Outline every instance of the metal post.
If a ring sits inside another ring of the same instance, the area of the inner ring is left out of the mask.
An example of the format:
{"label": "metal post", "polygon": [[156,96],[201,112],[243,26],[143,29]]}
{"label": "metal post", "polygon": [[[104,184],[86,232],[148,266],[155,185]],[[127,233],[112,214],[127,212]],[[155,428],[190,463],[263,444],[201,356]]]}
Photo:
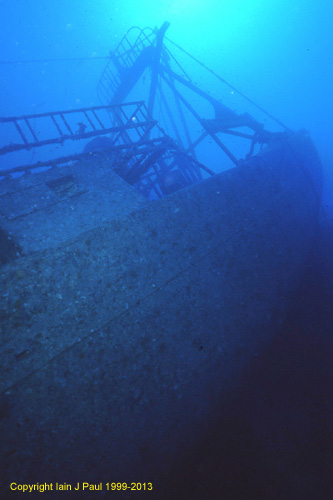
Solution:
{"label": "metal post", "polygon": [[170,25],[169,21],[164,23],[158,31],[156,38],[156,44],[154,56],[152,64],[152,76],[149,95],[148,106],[148,111],[151,117],[153,113],[156,91],[159,71],[160,65],[160,59],[163,42],[163,38],[166,31]]}

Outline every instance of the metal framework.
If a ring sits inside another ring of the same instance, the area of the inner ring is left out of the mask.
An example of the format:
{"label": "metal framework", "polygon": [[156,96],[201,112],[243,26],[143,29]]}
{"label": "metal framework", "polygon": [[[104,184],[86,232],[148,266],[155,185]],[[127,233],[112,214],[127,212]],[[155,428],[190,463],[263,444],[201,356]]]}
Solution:
{"label": "metal framework", "polygon": [[[199,150],[208,139],[212,140],[219,151],[235,165],[239,164],[239,156],[226,145],[224,137],[233,137],[250,144],[247,157],[252,155],[255,145],[267,142],[271,135],[263,126],[247,113],[237,114],[192,82],[186,71],[165,43],[165,35],[170,23],[165,23],[158,29],[132,27],[125,35],[112,53],[98,83],[97,92],[103,105],[77,109],[10,117],[0,117],[0,135],[5,143],[0,146],[0,155],[65,143],[67,141],[79,141],[84,152],[41,161],[31,165],[25,165],[0,171],[2,176],[32,170],[38,167],[63,164],[92,154],[109,156],[111,166],[118,174],[148,197],[161,197],[202,179],[203,175],[214,175],[213,171],[204,165]],[[127,102],[148,70],[150,74],[144,101],[142,95]],[[214,119],[202,116],[190,96],[202,99],[214,112]],[[177,48],[207,69],[205,66],[172,42]],[[95,150],[105,150],[101,154]],[[164,129],[169,131],[167,136]]]}
{"label": "metal framework", "polygon": [[[37,114],[26,115],[15,117],[0,117],[0,126],[2,130],[2,137],[10,136],[11,140],[9,144],[0,148],[0,155],[24,149],[28,150],[34,148],[54,144],[62,144],[67,140],[77,141],[103,135],[110,134],[112,138],[112,145],[116,145],[120,142],[127,143],[135,142],[147,136],[147,132],[158,124],[148,116],[146,105],[142,101],[115,105],[106,105],[63,111],[59,111]],[[111,123],[110,115],[117,121],[116,125]],[[43,131],[36,132],[37,128]]]}
{"label": "metal framework", "polygon": [[[172,130],[170,134],[182,150],[197,158],[198,148],[207,137],[211,138],[222,152],[237,166],[239,159],[226,145],[221,136],[233,136],[249,143],[248,157],[253,153],[255,144],[261,144],[267,142],[271,134],[264,130],[264,126],[247,113],[241,114],[236,113],[193,83],[185,70],[164,42],[169,23],[164,23],[159,30],[153,30],[149,28],[141,29],[133,26],[124,36],[115,50],[110,55],[110,59],[103,72],[98,85],[98,94],[102,103],[122,103],[129,96],[146,70],[150,70],[151,74],[148,103],[149,115],[154,116],[154,105],[157,99],[163,110],[164,120],[159,117],[159,124],[166,129],[166,121],[168,120]],[[184,89],[210,104],[214,111],[215,117],[210,119],[200,116],[190,98],[184,95]],[[201,132],[196,136],[189,122],[200,124]],[[171,94],[173,101],[173,107],[168,98]],[[190,55],[183,51],[188,56]]]}
{"label": "metal framework", "polygon": [[[150,118],[145,103],[141,101],[118,105],[98,106],[67,111],[62,111],[14,117],[0,118],[0,124],[12,132],[12,141],[7,145],[0,148],[0,155],[56,144],[62,144],[66,141],[85,141],[85,152],[2,170],[1,174],[5,176],[21,172],[26,172],[42,167],[56,166],[94,156],[109,160],[111,168],[130,184],[134,186],[147,197],[162,197],[174,191],[196,182],[202,178],[201,170],[213,176],[212,171],[181,151],[175,142],[165,134],[155,121]],[[43,128],[43,137],[35,131]],[[155,138],[148,137],[153,130]],[[41,120],[44,126],[39,126]]]}

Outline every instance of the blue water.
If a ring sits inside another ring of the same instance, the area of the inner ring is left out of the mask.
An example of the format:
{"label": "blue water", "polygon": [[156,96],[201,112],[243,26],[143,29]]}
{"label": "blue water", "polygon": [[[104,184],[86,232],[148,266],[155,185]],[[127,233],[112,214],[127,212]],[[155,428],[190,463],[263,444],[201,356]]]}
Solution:
{"label": "blue water", "polygon": [[[333,111],[331,84],[333,73],[332,50],[333,46],[332,31],[333,6],[330,0],[295,0],[291,2],[286,0],[236,0],[232,2],[218,0],[146,1],[128,0],[121,2],[102,0],[91,1],[85,0],[42,0],[1,0],[0,5],[0,56],[1,66],[0,89],[1,116],[9,116],[99,104],[96,94],[96,85],[105,63],[102,58],[73,62],[23,63],[28,60],[76,57],[106,57],[115,47],[128,28],[134,25],[160,27],[165,20],[171,23],[167,35],[292,129],[304,128],[310,131],[322,158],[325,169],[325,184],[324,205],[333,204],[333,155],[331,143],[331,118]],[[199,86],[214,93],[215,81],[194,64],[190,76]],[[2,64],[10,61],[22,61],[22,64]]]}
{"label": "blue water", "polygon": [[[333,3],[329,0],[140,0],[0,0],[0,116],[10,116],[99,105],[96,87],[110,51],[114,49],[126,31],[133,25],[159,27],[166,21],[171,22],[167,36],[206,64],[222,77],[293,130],[304,128],[309,131],[322,159],[324,170],[324,192],[323,203],[329,218],[333,218],[332,82],[333,78]],[[166,498],[178,499],[243,500],[252,499],[273,500],[327,500],[331,497],[316,496],[316,491],[323,491],[329,477],[330,451],[326,445],[331,431],[332,402],[330,398],[332,374],[329,333],[332,323],[332,270],[330,258],[333,246],[331,233],[323,246],[319,245],[291,305],[289,317],[283,331],[272,346],[260,357],[221,418],[221,426],[200,442],[183,469],[165,485]],[[240,111],[249,109],[244,101],[235,101],[231,90],[217,85],[216,79],[192,62],[189,67],[192,80],[217,98],[237,106]],[[222,480],[227,496],[219,496]],[[0,169],[7,167],[6,160],[0,159]],[[32,153],[28,152],[27,161],[33,161]],[[78,58],[74,61],[65,61],[66,58]],[[74,483],[77,478],[67,478]],[[216,472],[217,462],[221,469]]]}

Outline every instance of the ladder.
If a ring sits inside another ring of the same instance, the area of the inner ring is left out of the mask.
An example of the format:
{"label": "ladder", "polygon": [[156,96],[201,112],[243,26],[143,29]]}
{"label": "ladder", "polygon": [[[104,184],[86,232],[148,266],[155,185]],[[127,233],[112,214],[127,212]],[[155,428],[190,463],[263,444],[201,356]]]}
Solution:
{"label": "ladder", "polygon": [[8,142],[0,147],[0,155],[22,150],[26,150],[47,145],[62,144],[67,140],[77,141],[102,135],[111,134],[114,146],[121,143],[134,143],[144,137],[151,129],[156,128],[158,135],[165,135],[150,116],[143,101],[139,101],[118,105],[109,105],[88,107],[73,110],[59,111],[11,117],[0,117],[0,137]]}
{"label": "ladder", "polygon": [[154,41],[154,30],[150,28],[141,29],[135,26],[130,28],[121,40],[114,51],[110,53],[110,60],[107,64],[100,78],[97,88],[97,93],[101,103],[108,104],[114,102],[114,97],[121,87],[123,83],[121,77],[125,69],[130,70],[133,66],[144,49],[149,47],[153,47]]}

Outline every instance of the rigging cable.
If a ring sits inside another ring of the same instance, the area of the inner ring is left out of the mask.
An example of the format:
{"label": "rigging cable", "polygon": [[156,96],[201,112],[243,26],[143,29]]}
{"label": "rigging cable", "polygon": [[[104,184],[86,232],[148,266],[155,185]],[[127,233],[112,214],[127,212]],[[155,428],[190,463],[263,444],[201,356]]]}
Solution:
{"label": "rigging cable", "polygon": [[[258,109],[286,130],[290,130],[289,128],[259,105],[245,95],[224,79],[214,71],[208,67],[203,63],[193,56],[180,46],[167,37],[163,37],[171,44],[177,48],[206,70],[239,95]],[[108,56],[93,56],[91,57],[65,58],[37,59],[29,60],[0,61],[0,64],[14,64],[37,63],[60,62],[69,61],[101,60],[108,60],[111,58]],[[172,55],[169,50],[169,55]],[[177,61],[175,62],[179,65]]]}
{"label": "rigging cable", "polygon": [[239,95],[247,101],[249,102],[266,115],[281,126],[286,130],[291,130],[279,120],[272,115],[252,100],[246,96],[240,91],[230,84],[224,79],[203,63],[189,53],[184,49],[174,42],[165,36],[165,39],[185,54],[197,63],[202,67],[213,75]]}
{"label": "rigging cable", "polygon": [[0,59],[0,64],[15,64],[36,63],[42,63],[55,62],[78,61],[91,60],[110,59],[110,57],[108,56],[92,56],[91,57],[87,57],[65,58],[61,58],[41,59],[23,60],[5,61],[1,61]]}

